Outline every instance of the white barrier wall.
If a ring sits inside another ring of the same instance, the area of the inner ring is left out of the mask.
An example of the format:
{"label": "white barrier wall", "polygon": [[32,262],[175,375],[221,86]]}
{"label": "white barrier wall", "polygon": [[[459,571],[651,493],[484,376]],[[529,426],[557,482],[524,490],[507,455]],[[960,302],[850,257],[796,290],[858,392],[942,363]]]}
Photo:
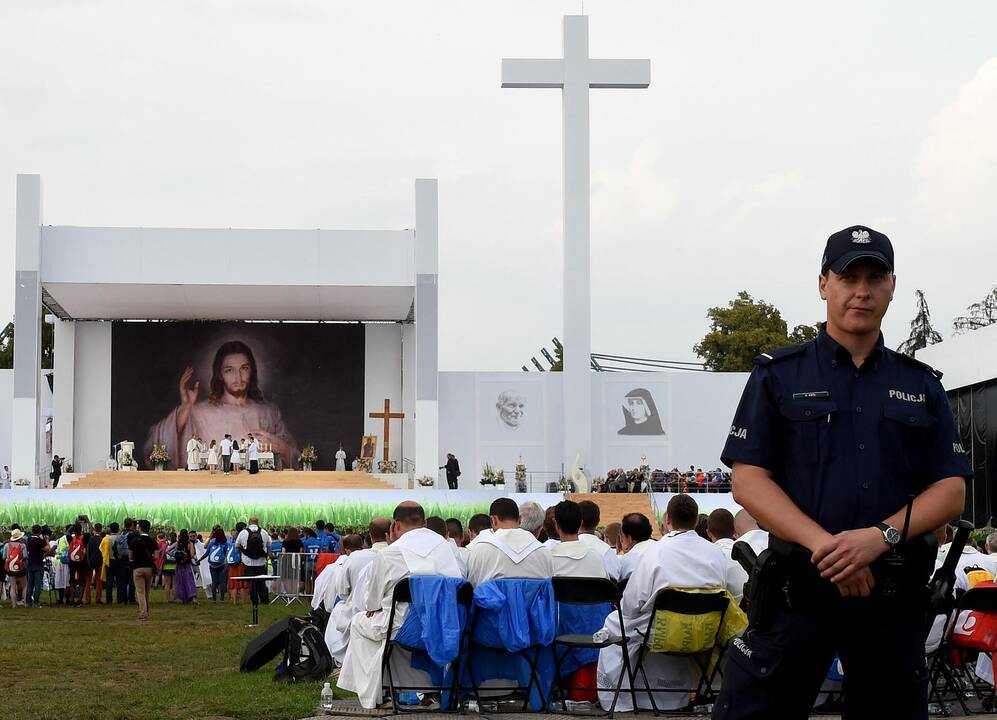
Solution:
{"label": "white barrier wall", "polygon": [[[748,373],[663,372],[659,373],[593,373],[592,466],[587,469],[592,476],[602,476],[611,467],[636,468],[643,454],[652,468],[716,467]],[[521,456],[529,472],[562,472],[561,373],[499,373],[441,372],[440,377],[440,465],[448,451],[457,455],[463,472],[461,487],[476,487],[485,462],[505,470],[508,483],[517,458]],[[569,471],[572,459],[567,457],[563,471]]]}

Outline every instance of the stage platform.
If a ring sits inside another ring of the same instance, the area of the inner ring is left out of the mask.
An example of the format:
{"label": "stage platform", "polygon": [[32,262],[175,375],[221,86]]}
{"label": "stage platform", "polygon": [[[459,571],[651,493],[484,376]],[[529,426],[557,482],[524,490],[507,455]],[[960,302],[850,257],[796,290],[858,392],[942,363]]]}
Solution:
{"label": "stage platform", "polygon": [[278,488],[291,490],[299,489],[360,490],[398,490],[395,476],[376,476],[362,472],[310,471],[286,471],[262,471],[254,475],[244,472],[234,474],[182,471],[101,471],[65,478],[60,484],[56,491],[91,489],[157,489],[239,489]]}

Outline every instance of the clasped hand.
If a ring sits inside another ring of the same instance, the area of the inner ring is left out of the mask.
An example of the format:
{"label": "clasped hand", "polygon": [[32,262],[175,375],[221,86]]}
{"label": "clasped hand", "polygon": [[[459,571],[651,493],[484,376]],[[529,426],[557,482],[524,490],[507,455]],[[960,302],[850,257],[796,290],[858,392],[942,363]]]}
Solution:
{"label": "clasped hand", "polygon": [[881,532],[874,527],[840,532],[824,541],[813,553],[811,560],[818,568],[823,578],[828,579],[836,585],[843,596],[869,596],[875,584],[869,565],[889,548]]}

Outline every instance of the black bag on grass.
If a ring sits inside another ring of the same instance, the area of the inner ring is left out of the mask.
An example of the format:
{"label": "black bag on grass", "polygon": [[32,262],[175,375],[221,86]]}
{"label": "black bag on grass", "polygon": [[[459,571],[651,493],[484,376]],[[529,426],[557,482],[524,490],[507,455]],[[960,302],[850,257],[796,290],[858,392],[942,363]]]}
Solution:
{"label": "black bag on grass", "polygon": [[324,635],[309,618],[293,617],[290,622],[287,633],[287,641],[284,658],[278,666],[273,679],[276,682],[320,681],[326,678],[332,671],[334,667],[333,659],[325,642]]}

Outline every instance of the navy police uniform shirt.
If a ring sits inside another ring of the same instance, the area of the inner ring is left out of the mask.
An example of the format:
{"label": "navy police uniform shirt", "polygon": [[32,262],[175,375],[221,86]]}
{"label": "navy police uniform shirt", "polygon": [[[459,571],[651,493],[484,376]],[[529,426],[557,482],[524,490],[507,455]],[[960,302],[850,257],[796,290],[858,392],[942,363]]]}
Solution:
{"label": "navy police uniform shirt", "polygon": [[946,396],[935,371],[923,363],[885,348],[881,334],[876,348],[858,370],[848,351],[827,334],[823,327],[814,341],[759,355],[742,396],[721,458],[725,465],[741,462],[765,468],[798,508],[830,533],[876,525],[906,505],[909,494],[918,494],[935,481],[952,476],[972,477],[972,472],[958,436]]}

